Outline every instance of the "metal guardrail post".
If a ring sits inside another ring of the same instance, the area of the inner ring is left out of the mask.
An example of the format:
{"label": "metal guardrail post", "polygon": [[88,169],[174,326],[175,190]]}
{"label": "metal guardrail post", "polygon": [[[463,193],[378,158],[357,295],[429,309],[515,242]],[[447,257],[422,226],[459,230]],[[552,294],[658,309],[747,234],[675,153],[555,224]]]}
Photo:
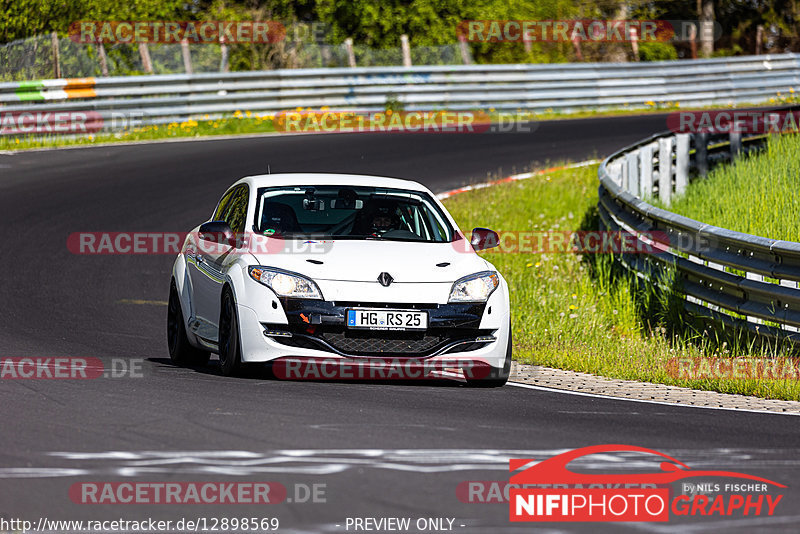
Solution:
{"label": "metal guardrail post", "polygon": [[676,134],[676,161],[675,184],[675,192],[677,196],[681,195],[685,192],[688,185],[689,165],[689,156],[690,134]]}
{"label": "metal guardrail post", "polygon": [[639,195],[639,151],[635,150],[626,155],[626,166],[628,170],[627,174],[628,182],[627,191],[634,195]]}
{"label": "metal guardrail post", "polygon": [[658,139],[659,145],[659,199],[666,205],[670,204],[672,193],[672,147],[673,137],[666,137]]}
{"label": "metal guardrail post", "polygon": [[619,165],[620,173],[619,180],[619,184],[622,190],[627,191],[629,182],[628,179],[628,167],[627,162],[625,158],[620,158]]}
{"label": "metal guardrail post", "polygon": [[653,178],[653,166],[654,144],[648,144],[641,147],[639,151],[640,157],[640,173],[641,177],[640,196],[643,198],[649,198],[652,196],[654,187]]}
{"label": "metal guardrail post", "polygon": [[698,133],[694,134],[695,152],[695,164],[698,171],[699,175],[705,177],[708,172],[708,149],[709,133]]}
{"label": "metal guardrail post", "polygon": [[731,160],[735,159],[742,151],[742,136],[740,132],[736,131],[732,131],[729,135],[730,150],[730,154]]}

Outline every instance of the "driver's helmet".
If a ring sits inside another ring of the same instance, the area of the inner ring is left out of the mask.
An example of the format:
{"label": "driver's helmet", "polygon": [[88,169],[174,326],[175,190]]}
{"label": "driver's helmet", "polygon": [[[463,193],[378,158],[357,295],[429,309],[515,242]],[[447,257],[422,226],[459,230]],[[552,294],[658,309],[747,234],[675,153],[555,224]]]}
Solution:
{"label": "driver's helmet", "polygon": [[371,226],[372,233],[381,234],[391,230],[399,229],[399,219],[395,213],[394,205],[385,204],[377,206],[372,215]]}

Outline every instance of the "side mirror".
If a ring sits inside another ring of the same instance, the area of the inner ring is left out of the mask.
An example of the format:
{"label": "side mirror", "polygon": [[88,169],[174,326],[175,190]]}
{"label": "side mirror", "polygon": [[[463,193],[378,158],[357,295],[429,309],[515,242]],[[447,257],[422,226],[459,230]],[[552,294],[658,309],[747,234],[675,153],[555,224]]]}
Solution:
{"label": "side mirror", "polygon": [[236,237],[227,222],[223,221],[210,221],[201,225],[199,229],[199,235],[202,240],[222,244],[226,244],[234,247],[237,245],[236,241]]}
{"label": "side mirror", "polygon": [[499,236],[496,231],[484,228],[473,228],[470,244],[475,251],[485,250],[499,246]]}

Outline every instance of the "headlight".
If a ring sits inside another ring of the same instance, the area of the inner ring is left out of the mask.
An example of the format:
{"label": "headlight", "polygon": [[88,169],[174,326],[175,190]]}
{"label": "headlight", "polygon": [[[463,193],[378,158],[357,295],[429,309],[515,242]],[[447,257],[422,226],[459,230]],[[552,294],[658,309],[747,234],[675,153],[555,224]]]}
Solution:
{"label": "headlight", "polygon": [[499,277],[497,273],[488,271],[470,275],[460,279],[454,283],[448,301],[451,302],[486,302],[491,294],[499,286]]}
{"label": "headlight", "polygon": [[322,299],[321,292],[315,283],[311,280],[300,275],[276,269],[258,266],[249,267],[249,275],[255,280],[271,288],[278,296],[285,297],[303,298],[312,299]]}

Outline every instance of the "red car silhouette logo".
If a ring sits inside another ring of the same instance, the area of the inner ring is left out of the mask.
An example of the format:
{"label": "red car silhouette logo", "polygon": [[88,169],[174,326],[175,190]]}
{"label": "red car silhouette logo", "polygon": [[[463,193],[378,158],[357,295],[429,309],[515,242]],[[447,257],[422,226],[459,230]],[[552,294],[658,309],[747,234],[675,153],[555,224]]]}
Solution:
{"label": "red car silhouette logo", "polygon": [[[611,444],[584,447],[570,451],[540,462],[510,478],[511,484],[613,484],[667,484],[683,479],[697,477],[734,477],[767,483],[782,488],[787,486],[761,477],[737,472],[712,470],[695,470],[678,460],[656,450],[636,446]],[[599,474],[577,473],[568,469],[567,465],[576,459],[594,454],[610,452],[640,452],[656,455],[664,459],[660,465],[661,472],[641,474]],[[510,459],[510,471],[515,471],[535,459]]]}

